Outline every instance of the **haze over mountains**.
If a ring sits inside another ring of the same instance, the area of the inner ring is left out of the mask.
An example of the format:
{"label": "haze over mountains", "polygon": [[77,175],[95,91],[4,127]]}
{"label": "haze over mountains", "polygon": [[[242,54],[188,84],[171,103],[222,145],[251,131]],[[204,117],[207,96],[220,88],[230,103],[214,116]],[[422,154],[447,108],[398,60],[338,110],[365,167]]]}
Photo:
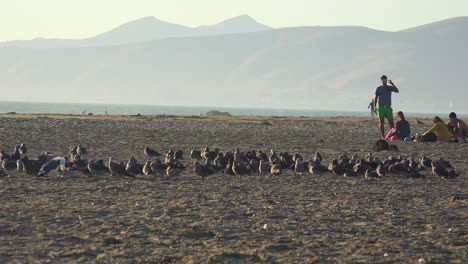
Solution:
{"label": "haze over mountains", "polygon": [[259,23],[247,16],[242,16],[211,26],[192,28],[163,22],[153,18],[145,18],[128,23],[92,38],[81,40],[37,40],[0,43],[0,73],[2,100],[126,103],[139,104],[301,108],[340,110],[365,110],[377,86],[381,75],[386,74],[397,84],[401,92],[393,97],[395,109],[411,112],[442,112],[453,111],[468,113],[468,103],[467,86],[464,78],[468,68],[468,17],[455,18],[397,32],[385,32],[362,27],[304,27],[273,29]]}

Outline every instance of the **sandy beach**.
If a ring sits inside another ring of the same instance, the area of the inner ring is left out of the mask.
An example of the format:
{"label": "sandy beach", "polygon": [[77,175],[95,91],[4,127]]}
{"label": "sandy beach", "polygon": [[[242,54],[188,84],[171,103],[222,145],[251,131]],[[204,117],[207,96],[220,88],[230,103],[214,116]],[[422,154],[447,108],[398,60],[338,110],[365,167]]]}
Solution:
{"label": "sandy beach", "polygon": [[[343,153],[365,156],[379,137],[376,119],[366,118],[336,117],[217,117],[195,116],[90,116],[1,114],[0,119],[0,148],[11,154],[15,145],[25,141],[28,147],[28,156],[34,157],[46,151],[65,156],[71,145],[81,144],[89,150],[84,159],[109,159],[126,160],[133,155],[141,163],[147,160],[142,151],[146,145],[164,153],[170,148],[183,150],[186,168],[176,181],[157,177],[140,176],[135,179],[113,177],[107,173],[90,177],[77,172],[65,173],[64,177],[34,177],[12,171],[9,176],[0,178],[0,262],[42,263],[48,261],[56,263],[72,262],[229,263],[417,263],[422,260],[428,263],[466,263],[468,258],[468,144],[397,142],[398,152],[383,151],[374,154],[381,158],[396,155],[419,157],[425,155],[433,159],[443,158],[450,161],[461,174],[457,179],[445,180],[427,171],[424,179],[413,179],[398,175],[390,175],[379,180],[338,177],[328,173],[318,176],[306,174],[298,176],[289,171],[277,176],[249,176],[235,177],[217,174],[203,180],[192,172],[191,150],[208,146],[222,150],[274,150],[301,154],[308,159],[317,151],[322,153],[326,164]],[[425,125],[416,125],[415,119],[409,118],[413,133],[422,133],[430,127],[431,120],[422,120]]]}

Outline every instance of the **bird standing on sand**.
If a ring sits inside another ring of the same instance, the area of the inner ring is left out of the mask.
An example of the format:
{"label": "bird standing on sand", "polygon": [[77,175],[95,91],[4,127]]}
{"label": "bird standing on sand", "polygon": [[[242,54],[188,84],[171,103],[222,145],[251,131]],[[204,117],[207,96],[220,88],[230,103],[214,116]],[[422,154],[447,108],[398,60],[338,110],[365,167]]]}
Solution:
{"label": "bird standing on sand", "polygon": [[280,165],[275,163],[275,164],[272,165],[270,169],[270,175],[274,176],[279,175],[281,174],[282,170]]}
{"label": "bird standing on sand", "polygon": [[152,172],[151,167],[151,163],[150,161],[146,161],[145,165],[144,166],[142,172],[143,170],[143,174],[147,176],[151,174]]}
{"label": "bird standing on sand", "polygon": [[25,143],[21,143],[19,150],[21,155],[25,155],[27,153],[27,149]]}
{"label": "bird standing on sand", "polygon": [[328,170],[334,174],[335,175],[339,176],[344,174],[345,173],[345,169],[339,164],[337,159],[334,159],[329,165]]}
{"label": "bird standing on sand", "polygon": [[25,156],[20,159],[20,160],[23,164],[23,171],[27,173],[25,174],[32,175],[37,175],[39,172],[43,164],[40,163],[39,160],[32,160],[28,159],[28,156]]}
{"label": "bird standing on sand", "polygon": [[15,148],[14,153],[10,156],[10,160],[16,161],[15,162],[21,158],[20,150],[20,146],[18,145],[16,145]]}
{"label": "bird standing on sand", "polygon": [[0,153],[0,161],[6,160],[10,159],[10,155],[6,154],[4,150],[1,150]]}
{"label": "bird standing on sand", "polygon": [[6,159],[2,161],[2,168],[6,170],[12,170],[16,168],[17,168],[17,162],[14,160],[6,160]]}
{"label": "bird standing on sand", "polygon": [[109,161],[108,165],[111,175],[116,176],[122,176],[125,172],[125,165],[115,162],[111,156],[109,159]]}
{"label": "bird standing on sand", "polygon": [[216,172],[208,165],[203,165],[199,163],[201,162],[196,161],[194,164],[194,170],[195,174],[202,177],[203,179],[208,176],[213,174]]}
{"label": "bird standing on sand", "polygon": [[296,175],[296,173],[300,175],[305,172],[305,168],[303,163],[302,158],[298,157],[295,158],[294,172]]}
{"label": "bird standing on sand", "polygon": [[364,177],[366,179],[379,179],[379,176],[377,172],[375,171],[367,170]]}
{"label": "bird standing on sand", "polygon": [[145,153],[146,157],[156,157],[161,156],[161,154],[154,150],[149,147],[146,147],[144,150],[144,155]]}
{"label": "bird standing on sand", "polygon": [[78,145],[76,150],[77,152],[77,154],[82,155],[86,155],[88,153],[86,148],[80,145]]}
{"label": "bird standing on sand", "polygon": [[65,170],[66,158],[62,157],[57,157],[53,159],[44,164],[41,168],[38,174],[38,176],[45,176],[49,174],[50,173],[56,173],[58,177],[58,173],[59,169],[61,169],[63,173]]}

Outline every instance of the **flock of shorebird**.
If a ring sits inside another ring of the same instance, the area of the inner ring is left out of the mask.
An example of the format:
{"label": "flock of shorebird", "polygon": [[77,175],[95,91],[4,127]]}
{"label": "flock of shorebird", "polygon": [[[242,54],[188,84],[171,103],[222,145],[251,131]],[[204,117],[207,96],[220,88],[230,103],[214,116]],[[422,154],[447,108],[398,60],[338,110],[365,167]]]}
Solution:
{"label": "flock of shorebird", "polygon": [[[413,178],[422,178],[426,176],[421,172],[427,170],[438,176],[448,179],[454,178],[459,175],[450,162],[441,158],[437,160],[432,160],[425,156],[415,159],[410,157],[392,156],[382,160],[369,153],[363,158],[353,155],[349,157],[344,154],[331,161],[328,166],[323,165],[324,161],[322,155],[317,151],[310,159],[306,160],[298,153],[291,155],[286,152],[278,152],[271,150],[268,154],[260,150],[243,152],[238,148],[234,151],[223,151],[206,147],[200,150],[195,149],[190,152],[190,158],[196,160],[193,165],[193,173],[204,178],[217,173],[228,175],[279,175],[288,170],[300,175],[304,174],[321,175],[325,173],[348,177],[362,177],[366,179],[377,179],[390,175],[401,175]],[[126,176],[134,178],[140,175],[146,175],[167,176],[175,179],[186,167],[182,162],[184,157],[182,149],[175,151],[171,149],[165,154],[163,159],[162,154],[149,147],[144,148],[143,152],[148,159],[155,159],[141,164],[133,156],[127,161],[115,161],[111,156],[106,164],[104,160],[86,160],[81,157],[87,155],[87,149],[80,145],[71,146],[67,156],[57,156],[48,152],[40,155],[35,159],[28,159],[26,144],[16,145],[12,155],[6,154],[2,149],[0,156],[3,170],[0,168],[0,176],[8,175],[5,171],[15,170],[29,175],[44,176],[54,173],[58,175],[71,171],[79,171],[87,175],[109,173],[114,176]]]}

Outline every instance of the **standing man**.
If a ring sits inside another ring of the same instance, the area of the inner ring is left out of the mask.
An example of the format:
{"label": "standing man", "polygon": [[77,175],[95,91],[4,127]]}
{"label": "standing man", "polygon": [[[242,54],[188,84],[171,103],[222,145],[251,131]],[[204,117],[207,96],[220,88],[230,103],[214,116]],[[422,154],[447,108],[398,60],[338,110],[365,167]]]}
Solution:
{"label": "standing man", "polygon": [[[385,137],[385,131],[384,126],[385,122],[385,118],[387,119],[390,127],[390,129],[394,128],[393,114],[393,110],[391,106],[391,98],[392,92],[399,93],[399,90],[393,82],[389,79],[390,86],[387,85],[387,78],[384,74],[381,78],[382,85],[377,88],[375,94],[374,103],[374,107],[376,112],[379,119],[379,126],[382,138],[383,140]],[[378,102],[378,107],[376,106]]]}

